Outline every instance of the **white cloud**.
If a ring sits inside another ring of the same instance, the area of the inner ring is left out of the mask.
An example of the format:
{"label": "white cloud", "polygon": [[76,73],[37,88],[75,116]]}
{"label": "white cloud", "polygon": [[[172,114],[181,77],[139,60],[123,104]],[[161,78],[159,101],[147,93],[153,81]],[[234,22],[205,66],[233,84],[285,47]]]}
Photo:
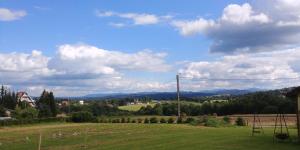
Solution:
{"label": "white cloud", "polygon": [[181,34],[185,36],[188,36],[193,35],[198,33],[202,33],[206,31],[208,29],[214,26],[215,24],[216,23],[212,20],[206,20],[202,18],[199,18],[201,19],[190,21],[173,21],[171,24],[177,28],[178,28]]}
{"label": "white cloud", "polygon": [[266,14],[262,13],[256,14],[252,9],[251,5],[247,3],[246,3],[242,5],[233,4],[229,5],[225,8],[224,9],[223,14],[221,18],[221,21],[223,21],[236,24],[243,24],[251,22],[266,23],[270,22],[270,20]]}
{"label": "white cloud", "polygon": [[[170,15],[158,16],[153,14],[141,13],[121,13],[110,11],[102,11],[96,10],[96,16],[101,17],[117,17],[121,18],[128,19],[132,20],[134,26],[135,25],[146,25],[157,24],[161,22],[169,20],[173,18],[174,17]],[[111,24],[111,23],[109,24],[116,27],[120,27],[121,24],[122,28],[125,24],[126,23]]]}
{"label": "white cloud", "polygon": [[235,4],[231,4],[224,8],[222,15],[218,18],[214,20],[201,18],[194,20],[175,20],[172,24],[182,35],[186,36],[190,35],[201,34],[213,41],[209,49],[212,52],[228,54],[239,53],[259,52],[266,51],[273,51],[297,47],[299,46],[300,30],[300,3],[292,0],[276,0],[274,1],[254,1],[253,3],[254,7],[247,3],[241,5]]}
{"label": "white cloud", "polygon": [[140,51],[136,53],[125,53],[117,51],[110,51],[87,45],[63,45],[59,47],[57,54],[59,55],[52,61],[57,70],[64,70],[69,71],[75,73],[83,73],[114,74],[119,72],[115,70],[140,70],[154,72],[165,72],[169,70],[170,66],[165,63],[164,59],[166,55],[165,53],[154,53],[148,50]]}
{"label": "white cloud", "polygon": [[90,93],[108,92],[112,91],[117,92],[133,92],[145,90],[156,91],[166,89],[168,86],[162,83],[154,81],[145,81],[132,78],[126,76],[127,72],[152,73],[162,73],[171,69],[170,65],[166,64],[165,61],[166,53],[157,53],[147,50],[141,51],[134,53],[126,53],[118,51],[105,50],[89,45],[70,45],[69,44],[58,46],[57,55],[51,58],[43,55],[41,51],[33,50],[31,54],[21,53],[7,53],[9,54],[0,53],[0,82],[7,85],[11,85],[14,89],[21,90],[27,90],[31,92],[35,95],[39,95],[42,89],[49,89],[55,91],[59,96],[71,94],[78,96]]}
{"label": "white cloud", "polygon": [[[213,61],[207,61],[191,62],[187,64],[185,68],[181,69],[179,72],[185,77],[192,80],[199,81],[191,84],[198,84],[202,85],[198,88],[243,88],[251,88],[255,87],[262,88],[277,88],[293,86],[300,84],[300,68],[298,60],[300,56],[300,48],[296,49],[292,49],[280,51],[272,52],[267,52],[251,54],[241,54],[237,55],[225,56],[217,60]],[[250,79],[267,79],[265,80],[248,80]]]}
{"label": "white cloud", "polygon": [[17,20],[27,15],[26,11],[22,10],[12,10],[5,8],[0,8],[0,21],[10,21]]}
{"label": "white cloud", "polygon": [[115,23],[111,22],[110,24],[109,22],[109,25],[114,27],[121,28],[125,26],[127,26],[123,23]]}

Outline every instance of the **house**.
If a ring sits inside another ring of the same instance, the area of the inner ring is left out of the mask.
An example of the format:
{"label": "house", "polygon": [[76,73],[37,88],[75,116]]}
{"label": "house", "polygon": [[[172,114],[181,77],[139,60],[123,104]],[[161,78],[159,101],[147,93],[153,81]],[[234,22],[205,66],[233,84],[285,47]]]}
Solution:
{"label": "house", "polygon": [[84,101],[82,100],[80,100],[79,103],[80,105],[84,105]]}
{"label": "house", "polygon": [[17,98],[18,102],[26,102],[30,105],[28,106],[35,107],[36,105],[35,104],[35,100],[32,99],[28,94],[29,93],[23,92],[17,92]]}

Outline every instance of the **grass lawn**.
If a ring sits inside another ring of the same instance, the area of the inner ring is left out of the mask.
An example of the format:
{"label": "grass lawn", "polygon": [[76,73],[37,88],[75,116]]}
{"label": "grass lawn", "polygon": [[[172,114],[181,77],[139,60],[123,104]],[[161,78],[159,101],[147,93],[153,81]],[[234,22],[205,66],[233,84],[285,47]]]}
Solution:
{"label": "grass lawn", "polygon": [[[265,135],[259,135],[255,137],[250,136],[251,129],[246,127],[211,128],[186,125],[166,124],[83,124],[65,123],[63,124],[46,124],[21,127],[10,127],[0,128],[0,150],[36,150],[38,145],[39,130],[42,134],[42,150],[49,150],[55,149],[62,150],[73,150],[84,149],[83,145],[87,145],[86,149],[101,150],[112,150],[121,149],[136,150],[141,149],[145,150],[164,149],[177,150],[175,149],[194,150],[264,150],[300,150],[300,145],[292,142],[273,143],[272,138],[272,128],[265,130]],[[296,134],[295,130],[290,129],[291,133],[295,136]]]}
{"label": "grass lawn", "polygon": [[[121,106],[117,107],[121,110],[134,111],[138,111],[142,106],[146,107],[148,105],[146,104],[137,104],[135,105],[131,105]],[[148,104],[152,107],[156,104],[154,103],[153,103]]]}

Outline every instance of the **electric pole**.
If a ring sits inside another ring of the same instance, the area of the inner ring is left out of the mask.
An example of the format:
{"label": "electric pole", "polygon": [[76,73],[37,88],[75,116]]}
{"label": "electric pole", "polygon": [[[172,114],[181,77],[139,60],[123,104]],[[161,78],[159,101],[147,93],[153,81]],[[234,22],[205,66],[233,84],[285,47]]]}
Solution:
{"label": "electric pole", "polygon": [[178,120],[180,117],[180,98],[179,89],[180,91],[179,84],[179,76],[177,73],[176,77],[177,83],[177,97],[178,111]]}

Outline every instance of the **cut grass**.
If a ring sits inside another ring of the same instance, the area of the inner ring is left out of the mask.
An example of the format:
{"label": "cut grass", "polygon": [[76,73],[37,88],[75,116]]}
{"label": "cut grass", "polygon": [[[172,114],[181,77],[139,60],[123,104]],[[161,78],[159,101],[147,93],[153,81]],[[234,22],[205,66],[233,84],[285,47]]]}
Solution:
{"label": "cut grass", "polygon": [[[137,104],[135,105],[131,105],[121,106],[117,107],[121,110],[133,111],[137,111],[141,109],[140,108],[144,106],[145,107],[148,105],[146,104]],[[149,103],[151,104],[147,104],[150,105],[152,107],[156,104],[153,103]]]}
{"label": "cut grass", "polygon": [[[72,123],[68,124],[51,124],[35,125],[23,127],[6,127],[0,129],[0,150],[12,150],[37,149],[38,144],[39,130],[42,134],[42,149],[45,150],[59,149],[66,150],[77,150],[85,148],[94,150],[127,149],[133,150],[142,149],[146,150],[161,149],[167,149],[174,150],[178,149],[193,150],[203,149],[207,150],[253,150],[251,149],[262,150],[268,149],[277,150],[299,150],[300,145],[293,142],[273,143],[272,138],[272,128],[268,129],[265,129],[265,135],[258,135],[254,137],[250,137],[251,129],[246,127],[211,128],[186,125],[168,124],[90,124],[77,124]],[[297,135],[294,129],[290,129],[290,131],[293,135]]]}

